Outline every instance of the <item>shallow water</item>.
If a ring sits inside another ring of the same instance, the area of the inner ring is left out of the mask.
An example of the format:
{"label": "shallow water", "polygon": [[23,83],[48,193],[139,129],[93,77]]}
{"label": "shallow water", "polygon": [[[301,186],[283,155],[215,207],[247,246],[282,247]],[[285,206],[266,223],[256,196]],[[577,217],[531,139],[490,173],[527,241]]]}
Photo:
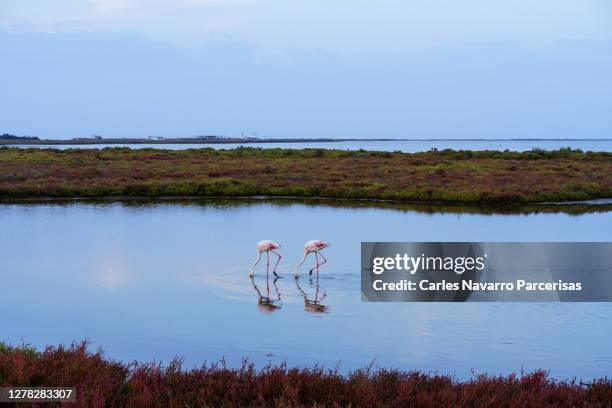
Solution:
{"label": "shallow water", "polygon": [[[382,208],[370,205],[351,208],[300,202],[249,200],[200,201],[196,202],[165,202],[137,205],[122,203],[72,203],[0,204],[0,244],[3,278],[0,314],[4,323],[0,340],[16,344],[23,341],[39,347],[89,338],[94,347],[101,346],[109,357],[122,360],[160,360],[167,362],[176,355],[183,356],[188,367],[224,357],[232,365],[247,357],[259,365],[269,362],[311,366],[316,363],[347,370],[363,366],[375,359],[378,365],[449,373],[465,379],[475,372],[504,373],[545,368],[554,376],[589,378],[612,374],[612,303],[527,303],[430,304],[408,303],[380,304],[361,302],[359,272],[360,241],[609,241],[612,222],[611,212],[593,212],[579,215],[554,212],[486,214],[428,206],[424,208]],[[333,243],[325,252],[329,262],[320,269],[319,285],[307,278],[307,267],[297,287],[291,274],[302,253],[303,242],[316,237]],[[256,256],[255,243],[261,239],[275,239],[283,245],[279,273],[287,278],[266,281],[265,264],[260,264],[253,282],[246,275]],[[260,304],[258,292],[272,299],[273,304]],[[306,305],[302,289],[310,303]]]}
{"label": "shallow water", "polygon": [[[462,150],[498,150],[527,151],[536,148],[547,150],[555,150],[568,147],[585,151],[601,151],[612,152],[612,139],[604,139],[600,140],[478,140],[474,141],[464,140],[450,140],[446,141],[434,140],[388,141],[360,141],[305,143],[251,143],[243,146],[257,148],[286,148],[293,149],[314,148],[352,150],[360,150],[418,152],[431,150],[432,148]],[[32,147],[65,149],[70,148],[94,148],[117,147],[129,147],[133,149],[152,148],[178,150],[196,148],[231,149],[242,144],[223,144],[118,144],[106,145],[102,144],[80,145],[19,145],[15,147]]]}

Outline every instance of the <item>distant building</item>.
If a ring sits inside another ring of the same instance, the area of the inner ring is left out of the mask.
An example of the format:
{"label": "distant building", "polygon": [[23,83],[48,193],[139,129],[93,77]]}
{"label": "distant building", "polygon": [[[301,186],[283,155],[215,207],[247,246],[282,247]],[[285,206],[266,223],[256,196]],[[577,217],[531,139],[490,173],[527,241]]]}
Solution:
{"label": "distant building", "polygon": [[147,139],[150,140],[156,140],[161,141],[159,140],[164,140],[164,137],[160,136],[148,136]]}
{"label": "distant building", "polygon": [[198,135],[200,136],[195,136],[195,139],[202,140],[213,141],[221,139],[222,137],[215,135]]}

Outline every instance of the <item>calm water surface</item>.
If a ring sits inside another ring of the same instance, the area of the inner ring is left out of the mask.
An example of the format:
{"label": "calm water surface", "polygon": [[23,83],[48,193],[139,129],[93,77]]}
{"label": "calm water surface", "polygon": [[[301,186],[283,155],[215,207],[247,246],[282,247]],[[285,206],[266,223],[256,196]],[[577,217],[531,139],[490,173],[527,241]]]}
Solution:
{"label": "calm water surface", "polygon": [[[378,365],[454,374],[463,379],[472,372],[504,373],[545,368],[555,377],[594,377],[612,374],[612,304],[528,303],[426,304],[410,303],[380,304],[360,302],[359,257],[360,241],[610,241],[612,228],[610,211],[575,215],[553,213],[496,215],[375,208],[347,208],[324,205],[289,204],[252,200],[142,204],[137,206],[119,203],[23,204],[0,204],[0,240],[2,284],[0,315],[4,324],[0,339],[15,344],[23,341],[39,347],[89,338],[94,347],[102,346],[109,357],[122,360],[171,360],[175,355],[184,356],[187,367],[225,357],[230,364],[238,364],[244,356],[260,365],[285,361],[292,365],[322,364],[347,370],[360,367],[375,359]],[[302,276],[298,288],[290,273],[301,257],[304,241],[314,238],[329,240],[334,245],[325,252],[330,263],[322,267],[318,283]],[[256,256],[255,243],[262,238],[280,241],[283,258],[279,270],[286,278],[267,281],[263,263],[253,281],[246,275]],[[273,305],[261,304],[259,295],[271,298]]]}
{"label": "calm water surface", "polygon": [[[417,152],[431,150],[432,148],[462,150],[496,150],[527,151],[536,148],[547,150],[555,150],[568,147],[585,151],[603,151],[612,152],[612,139],[603,140],[541,140],[537,141],[529,140],[494,140],[474,141],[456,140],[446,141],[426,140],[404,141],[360,141],[338,142],[302,143],[255,143],[244,145],[249,147],[302,149],[307,148],[317,148],[351,150],[360,150]],[[90,145],[42,145],[36,146],[20,145],[16,147],[49,147],[61,149],[77,148],[129,147],[134,149],[151,148],[170,149],[177,150],[195,148],[229,149],[237,147],[241,144],[115,144],[111,145],[97,144]]]}

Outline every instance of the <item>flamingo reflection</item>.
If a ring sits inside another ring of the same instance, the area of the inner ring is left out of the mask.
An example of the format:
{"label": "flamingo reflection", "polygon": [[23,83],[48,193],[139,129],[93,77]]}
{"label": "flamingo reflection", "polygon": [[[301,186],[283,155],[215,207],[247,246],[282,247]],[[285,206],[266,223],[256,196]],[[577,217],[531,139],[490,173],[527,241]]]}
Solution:
{"label": "flamingo reflection", "polygon": [[[324,290],[322,292],[320,289],[318,273],[316,276],[314,296],[310,298],[308,294],[299,284],[299,280],[295,279],[296,286],[299,291],[302,295],[304,299],[304,310],[308,312],[315,313],[328,313],[329,307],[322,304],[323,300],[326,298],[327,294]],[[313,284],[313,279],[309,280],[311,288]]]}
{"label": "flamingo reflection", "polygon": [[274,298],[270,297],[270,280],[268,274],[266,274],[266,292],[265,297],[259,288],[256,284],[253,276],[250,277],[251,282],[258,296],[258,307],[261,312],[266,313],[270,313],[281,309],[280,305],[275,303],[281,301],[281,297],[280,293],[276,284],[278,278],[273,279],[272,284],[274,290],[275,296]]}

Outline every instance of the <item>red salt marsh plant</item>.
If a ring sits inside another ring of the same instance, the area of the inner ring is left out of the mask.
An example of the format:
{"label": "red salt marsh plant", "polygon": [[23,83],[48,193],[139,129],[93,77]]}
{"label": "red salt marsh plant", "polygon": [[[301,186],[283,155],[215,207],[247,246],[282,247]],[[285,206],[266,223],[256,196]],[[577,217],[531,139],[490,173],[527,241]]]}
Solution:
{"label": "red salt marsh plant", "polygon": [[442,150],[419,153],[352,151],[313,149],[304,150],[241,148],[228,150],[200,149],[174,150],[114,148],[96,149],[24,149],[0,147],[0,198],[136,196],[152,197],[169,196],[237,196],[314,197],[460,203],[529,203],[549,201],[579,200],[612,197],[612,153],[597,153],[566,149],[551,151],[534,150],[529,152],[469,151]]}
{"label": "red salt marsh plant", "polygon": [[[544,370],[522,375],[497,376],[477,375],[467,381],[459,381],[449,376],[412,371],[366,368],[343,375],[337,371],[321,368],[290,368],[285,365],[269,366],[259,370],[245,361],[240,368],[227,367],[223,362],[192,369],[184,369],[178,358],[166,366],[155,363],[135,363],[125,364],[105,358],[101,351],[89,351],[86,341],[68,346],[49,347],[40,352],[28,347],[11,347],[0,344],[0,386],[75,386],[77,390],[77,403],[64,406],[93,407],[360,407],[610,407],[612,403],[612,380],[605,378],[594,380],[587,384],[574,380],[565,381],[553,380]],[[53,406],[47,403],[32,406]]]}

